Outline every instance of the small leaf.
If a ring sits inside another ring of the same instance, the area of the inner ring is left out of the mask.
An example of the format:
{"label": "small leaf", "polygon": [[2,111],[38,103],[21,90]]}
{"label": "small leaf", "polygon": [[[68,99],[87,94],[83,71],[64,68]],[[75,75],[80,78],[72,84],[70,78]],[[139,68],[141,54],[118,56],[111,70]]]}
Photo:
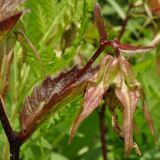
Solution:
{"label": "small leaf", "polygon": [[102,82],[97,85],[98,86],[94,86],[88,87],[88,88],[85,94],[83,102],[83,107],[77,117],[73,123],[72,127],[71,128],[69,142],[70,144],[79,126],[82,122],[85,119],[97,108],[103,97],[104,91],[103,84]]}
{"label": "small leaf", "polygon": [[135,88],[139,88],[141,87],[139,82],[137,81],[132,69],[130,63],[122,56],[120,56],[118,57],[120,65],[121,73],[124,77],[124,80],[125,78],[127,84],[130,88],[135,87]]}
{"label": "small leaf", "polygon": [[133,46],[129,44],[119,44],[119,48],[121,52],[127,53],[130,54],[143,53],[147,52],[153,49],[153,46]]}
{"label": "small leaf", "polygon": [[109,55],[106,55],[102,60],[100,64],[99,70],[96,76],[91,79],[90,78],[90,82],[84,96],[83,103],[83,107],[79,113],[78,114],[71,128],[69,142],[70,144],[72,140],[75,134],[75,133],[82,122],[85,119],[97,108],[103,98],[104,93],[106,92],[109,86],[110,85],[104,82],[104,78],[107,73],[109,68],[108,69],[109,64],[113,61],[113,57]]}
{"label": "small leaf", "polygon": [[107,34],[104,23],[104,20],[101,14],[101,9],[99,4],[97,2],[95,5],[94,14],[95,18],[95,22],[100,38],[100,40],[105,40],[107,38]]}
{"label": "small leaf", "polygon": [[120,74],[120,70],[119,63],[118,59],[114,57],[114,59],[113,57],[106,66],[104,73],[105,73],[104,78],[104,86],[108,86],[113,84],[117,82],[115,81],[118,81],[119,80],[118,75]]}
{"label": "small leaf", "polygon": [[124,132],[125,150],[125,154],[128,155],[133,147],[133,115],[136,109],[137,104],[139,99],[140,94],[139,94],[138,90],[129,90],[129,89],[125,83],[125,81],[123,80],[121,88],[116,88],[115,92],[117,97],[122,104],[123,106],[123,122]]}

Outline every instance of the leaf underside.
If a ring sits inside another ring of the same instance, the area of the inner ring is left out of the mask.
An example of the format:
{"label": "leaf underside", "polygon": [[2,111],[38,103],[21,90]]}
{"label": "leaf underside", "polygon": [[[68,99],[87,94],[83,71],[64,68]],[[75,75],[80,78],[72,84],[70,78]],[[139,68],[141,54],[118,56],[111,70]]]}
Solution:
{"label": "leaf underside", "polygon": [[40,123],[48,117],[49,113],[53,113],[57,111],[59,105],[65,103],[67,103],[68,99],[73,98],[78,94],[82,93],[84,90],[87,82],[89,78],[90,78],[95,74],[95,70],[91,69],[88,70],[82,77],[78,79],[76,83],[70,84],[72,81],[77,75],[81,70],[76,67],[65,73],[61,73],[59,76],[53,79],[50,77],[48,77],[43,81],[42,86],[34,88],[32,95],[26,98],[25,101],[24,105],[21,110],[19,114],[20,120],[21,129],[24,133],[25,134],[29,134],[33,132]]}

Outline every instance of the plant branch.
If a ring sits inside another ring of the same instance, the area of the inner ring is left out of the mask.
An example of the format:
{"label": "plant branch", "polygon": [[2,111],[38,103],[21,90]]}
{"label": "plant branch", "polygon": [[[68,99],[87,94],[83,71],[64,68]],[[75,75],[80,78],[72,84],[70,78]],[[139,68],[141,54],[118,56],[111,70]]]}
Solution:
{"label": "plant branch", "polygon": [[72,81],[69,81],[71,82],[67,85],[69,86],[76,82],[80,77],[86,73],[86,72],[91,66],[98,57],[103,51],[105,48],[107,44],[106,43],[102,43],[99,48],[98,48],[94,54],[88,62],[80,71]]}
{"label": "plant branch", "polygon": [[120,40],[121,40],[122,37],[124,33],[129,20],[130,20],[131,16],[130,13],[131,9],[135,6],[131,3],[130,3],[126,14],[126,18],[124,20],[122,24],[122,26],[117,39]]}
{"label": "plant branch", "polygon": [[4,106],[2,101],[2,97],[1,96],[0,105],[0,120],[5,133],[7,137],[9,142],[11,141],[11,136],[12,138],[13,131],[7,116],[5,111]]}
{"label": "plant branch", "polygon": [[105,134],[106,136],[106,131],[105,118],[105,114],[106,106],[107,105],[103,104],[102,105],[99,112],[99,120],[100,132],[101,146],[102,150],[103,160],[107,160],[107,148]]}
{"label": "plant branch", "polygon": [[13,130],[11,126],[5,110],[4,107],[3,101],[1,96],[0,105],[0,120],[3,128],[8,140],[10,147],[10,160],[19,160],[19,155],[20,147],[23,143],[24,142],[20,139],[19,138],[19,137]]}

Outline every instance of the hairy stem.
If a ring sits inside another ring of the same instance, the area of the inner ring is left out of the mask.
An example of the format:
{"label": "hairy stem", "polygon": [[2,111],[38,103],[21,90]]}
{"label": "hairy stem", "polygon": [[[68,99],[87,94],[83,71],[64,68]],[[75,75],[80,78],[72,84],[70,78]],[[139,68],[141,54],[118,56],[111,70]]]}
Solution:
{"label": "hairy stem", "polygon": [[103,160],[107,160],[107,148],[105,134],[106,136],[106,131],[105,118],[105,114],[106,106],[107,105],[103,104],[100,109],[99,114],[99,120],[100,132],[101,146],[102,150]]}

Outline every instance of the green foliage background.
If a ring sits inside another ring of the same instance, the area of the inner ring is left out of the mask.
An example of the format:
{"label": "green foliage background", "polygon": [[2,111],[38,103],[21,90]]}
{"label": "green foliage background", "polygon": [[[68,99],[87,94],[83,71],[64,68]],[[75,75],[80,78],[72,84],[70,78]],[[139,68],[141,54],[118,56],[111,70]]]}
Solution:
{"label": "green foliage background", "polygon": [[[13,126],[18,129],[18,111],[23,105],[25,96],[30,94],[34,86],[40,85],[43,79],[48,75],[55,77],[58,73],[71,67],[75,62],[75,58],[79,54],[84,55],[88,60],[95,50],[98,44],[98,35],[95,27],[93,23],[93,8],[94,4],[93,0],[86,0],[82,1],[76,0],[27,0],[21,8],[30,10],[24,14],[21,19],[22,23],[20,27],[24,29],[27,36],[40,54],[43,66],[40,64],[32,50],[26,43],[25,45],[26,49],[25,56],[22,48],[18,42],[16,44],[13,63],[11,67],[10,87],[6,102],[7,110]],[[38,129],[21,149],[21,158],[27,160],[33,160],[37,159],[42,160],[102,160],[101,150],[101,146],[99,138],[98,111],[96,111],[82,124],[76,135],[72,144],[68,145],[69,130],[73,120],[81,104],[82,97],[81,95],[63,107],[59,112],[54,115]],[[135,134],[135,138],[142,152],[142,156],[138,157],[133,150],[128,160],[160,160],[160,154],[159,149],[160,141],[159,133],[160,129],[159,115],[160,105],[160,85],[159,81],[160,77],[158,73],[157,61],[160,53],[160,47],[158,47],[146,54],[133,55],[128,57],[132,64],[137,77],[144,87],[151,115],[152,116],[158,138],[158,145],[156,146],[144,119],[141,109],[139,104],[136,114],[137,129]],[[157,18],[153,20],[153,17],[142,16],[133,10],[134,17],[129,22],[127,26],[126,31],[122,39],[123,42],[146,45],[152,40],[159,31],[159,22]],[[106,24],[109,34],[109,38],[113,39],[119,30],[126,13],[128,5],[131,1],[121,0],[99,0],[102,7],[102,13],[106,20]],[[120,160],[124,159],[123,148],[123,143],[114,132],[111,125],[111,117],[108,111],[106,113],[107,135],[106,135],[108,151],[108,160]],[[8,156],[6,139],[1,126],[0,128],[0,159],[7,159]],[[69,36],[75,35],[69,46],[61,43],[66,29]],[[72,23],[77,26],[76,31],[72,28]],[[85,61],[81,63],[84,65]]]}

